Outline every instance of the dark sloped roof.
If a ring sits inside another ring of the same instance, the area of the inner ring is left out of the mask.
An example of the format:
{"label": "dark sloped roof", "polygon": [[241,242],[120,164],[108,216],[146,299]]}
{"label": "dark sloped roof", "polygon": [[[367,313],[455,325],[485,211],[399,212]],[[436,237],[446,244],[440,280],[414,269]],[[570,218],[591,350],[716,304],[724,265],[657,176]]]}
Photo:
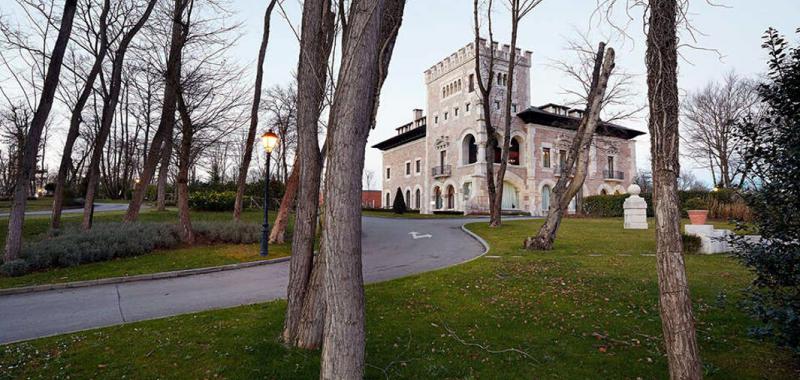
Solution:
{"label": "dark sloped roof", "polygon": [[[557,114],[542,110],[541,108],[532,106],[516,115],[526,123],[532,123],[559,128],[575,131],[577,130],[581,119],[570,116]],[[644,134],[644,132],[628,128],[615,124],[601,121],[597,126],[596,133],[600,135],[605,136],[627,139],[631,139]]]}
{"label": "dark sloped roof", "polygon": [[426,126],[419,126],[421,127],[414,128],[406,132],[392,137],[379,143],[372,146],[383,151],[408,143],[426,137]]}

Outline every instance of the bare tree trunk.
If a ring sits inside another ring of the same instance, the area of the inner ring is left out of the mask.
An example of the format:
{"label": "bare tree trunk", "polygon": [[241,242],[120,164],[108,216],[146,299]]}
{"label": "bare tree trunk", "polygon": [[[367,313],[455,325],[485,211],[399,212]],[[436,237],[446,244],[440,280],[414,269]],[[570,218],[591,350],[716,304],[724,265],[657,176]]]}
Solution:
{"label": "bare tree trunk", "polygon": [[51,109],[59,81],[64,54],[70,37],[77,5],[77,0],[66,0],[58,35],[51,55],[38,106],[31,122],[25,142],[22,164],[18,173],[14,189],[14,196],[8,223],[8,229],[4,257],[4,261],[7,262],[18,259],[22,244],[22,235],[28,191],[28,185],[34,173],[40,139]]}
{"label": "bare tree trunk", "polygon": [[359,379],[363,377],[365,345],[365,305],[361,253],[361,175],[363,171],[366,141],[370,130],[374,123],[375,107],[387,71],[402,18],[405,4],[405,0],[389,0],[359,1],[351,2],[348,23],[343,34],[342,64],[331,110],[332,120],[329,131],[324,196],[325,201],[324,220],[322,243],[326,250],[324,287],[325,305],[325,322],[320,379]]}
{"label": "bare tree trunk", "polygon": [[179,218],[181,229],[181,238],[184,243],[191,244],[195,243],[195,238],[191,222],[188,200],[189,195],[188,188],[188,174],[191,161],[191,152],[192,140],[194,131],[190,115],[185,102],[183,94],[179,92],[178,97],[178,109],[181,119],[182,135],[178,161],[177,190],[177,204],[179,212]]}
{"label": "bare tree trunk", "polygon": [[161,152],[161,160],[157,182],[157,211],[166,211],[166,199],[167,185],[169,173],[169,168],[172,156],[173,142],[173,135],[172,133],[164,137],[165,138]]}
{"label": "bare tree trunk", "polygon": [[483,119],[486,136],[485,151],[484,159],[485,159],[486,178],[490,217],[489,226],[496,226],[500,224],[501,220],[500,208],[496,206],[497,191],[494,179],[494,171],[496,130],[493,125],[491,104],[490,100],[494,79],[495,54],[492,23],[492,7],[493,1],[489,0],[487,4],[487,12],[488,32],[490,47],[487,62],[487,78],[484,82],[484,77],[481,52],[484,47],[480,38],[479,5],[478,0],[473,0],[473,19],[475,54],[475,75],[481,97],[481,104],[483,111]]}
{"label": "bare tree trunk", "polygon": [[683,257],[677,189],[677,177],[679,173],[679,99],[677,81],[677,16],[679,11],[677,0],[662,0],[649,3],[649,13],[646,59],[649,108],[649,129],[651,137],[651,152],[654,193],[653,197],[656,225],[657,268],[659,283],[660,312],[671,379],[701,379],[702,373],[691,302]]}
{"label": "bare tree trunk", "polygon": [[114,55],[109,93],[104,102],[100,128],[95,139],[93,151],[88,170],[88,178],[83,217],[81,226],[85,231],[91,228],[94,209],[94,201],[100,174],[100,163],[105,143],[108,137],[119,97],[121,86],[124,57],[131,41],[143,26],[155,6],[156,0],[150,0],[143,14],[137,22],[123,37]]}
{"label": "bare tree trunk", "polygon": [[271,230],[269,238],[269,243],[276,244],[283,244],[285,241],[285,232],[288,225],[290,211],[294,206],[297,195],[299,183],[299,154],[295,159],[291,174],[286,182],[285,191],[281,201],[280,206]]}
{"label": "bare tree trunk", "polygon": [[258,57],[257,70],[254,88],[254,96],[251,110],[250,125],[245,145],[244,155],[242,161],[237,180],[237,191],[235,201],[233,216],[234,220],[239,221],[243,207],[243,200],[249,168],[252,157],[252,152],[255,141],[255,137],[258,124],[258,113],[262,90],[263,70],[263,66],[270,33],[270,17],[277,0],[271,0],[266,10],[264,18],[264,28]]}
{"label": "bare tree trunk", "polygon": [[326,254],[324,246],[320,246],[320,252],[316,257],[313,264],[314,265],[309,282],[305,301],[302,306],[300,318],[294,343],[296,347],[307,349],[317,349],[321,347],[323,339],[325,315],[325,295],[324,290],[325,268],[325,260]]}
{"label": "bare tree trunk", "polygon": [[56,188],[53,197],[53,202],[51,218],[51,229],[55,230],[61,228],[61,217],[64,201],[64,193],[66,185],[66,178],[72,164],[72,153],[75,142],[79,136],[80,126],[82,119],[82,113],[87,102],[94,88],[94,83],[99,73],[102,68],[102,64],[107,52],[108,45],[107,36],[107,20],[110,7],[110,0],[104,0],[103,8],[101,14],[99,24],[99,34],[98,38],[99,46],[93,65],[87,77],[82,90],[73,108],[69,126],[59,168],[56,179]]}
{"label": "bare tree trunk", "polygon": [[303,13],[301,46],[298,68],[297,91],[297,120],[298,146],[296,167],[299,172],[299,185],[297,199],[297,206],[292,243],[292,254],[290,262],[289,283],[287,289],[287,310],[282,338],[286,344],[295,345],[298,327],[309,286],[309,280],[313,267],[313,251],[316,232],[322,158],[319,150],[318,135],[318,124],[327,82],[327,62],[332,48],[334,32],[334,18],[330,0],[307,0],[304,4]]}
{"label": "bare tree trunk", "polygon": [[174,127],[177,96],[177,92],[180,85],[181,69],[181,53],[184,43],[182,35],[182,15],[190,0],[175,0],[173,15],[170,47],[165,78],[164,94],[161,119],[150,147],[140,180],[135,189],[123,220],[127,222],[133,222],[137,220],[146,191],[160,159],[159,153],[165,140],[172,135]]}
{"label": "bare tree trunk", "polygon": [[600,113],[609,78],[613,69],[615,56],[614,50],[610,48],[606,51],[604,43],[600,43],[596,55],[587,105],[571,146],[564,168],[558,168],[563,171],[553,190],[554,195],[546,218],[536,237],[527,237],[524,243],[525,249],[538,250],[551,250],[553,246],[563,215],[568,208],[570,202],[580,190],[588,173],[588,166],[590,159],[590,149],[596,127],[599,122]]}

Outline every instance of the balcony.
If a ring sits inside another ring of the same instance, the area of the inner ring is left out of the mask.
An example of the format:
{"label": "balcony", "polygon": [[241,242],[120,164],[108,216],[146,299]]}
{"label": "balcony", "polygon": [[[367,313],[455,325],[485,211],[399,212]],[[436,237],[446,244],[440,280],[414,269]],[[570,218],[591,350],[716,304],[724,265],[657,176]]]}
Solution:
{"label": "balcony", "polygon": [[603,178],[606,180],[620,181],[624,180],[625,176],[624,177],[624,172],[620,171],[604,170],[603,173]]}
{"label": "balcony", "polygon": [[432,170],[432,178],[449,177],[451,174],[451,165],[441,165],[443,166],[433,167]]}

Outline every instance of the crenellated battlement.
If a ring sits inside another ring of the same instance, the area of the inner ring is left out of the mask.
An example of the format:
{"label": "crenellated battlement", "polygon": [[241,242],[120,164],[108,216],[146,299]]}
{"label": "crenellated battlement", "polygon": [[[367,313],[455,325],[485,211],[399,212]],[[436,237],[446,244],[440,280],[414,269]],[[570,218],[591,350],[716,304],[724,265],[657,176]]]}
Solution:
{"label": "crenellated battlement", "polygon": [[[473,60],[475,56],[475,43],[471,42],[435,64],[425,72],[425,78],[426,82],[430,82],[439,78],[453,69]],[[481,37],[479,45],[481,56],[489,57],[493,49],[495,58],[500,62],[509,62],[511,48],[509,44],[500,44],[495,41],[490,45],[486,39]],[[532,52],[528,50],[523,51],[517,47],[516,51],[517,65],[530,67],[532,60]]]}

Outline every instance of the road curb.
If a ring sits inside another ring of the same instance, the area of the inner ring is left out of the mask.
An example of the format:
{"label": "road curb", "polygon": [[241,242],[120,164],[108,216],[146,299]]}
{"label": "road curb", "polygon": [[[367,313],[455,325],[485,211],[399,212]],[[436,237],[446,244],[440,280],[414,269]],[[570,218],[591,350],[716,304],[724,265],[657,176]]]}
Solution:
{"label": "road curb", "polygon": [[473,258],[464,262],[468,262],[479,258],[486,255],[490,250],[490,245],[481,237],[467,228],[467,224],[475,223],[474,221],[469,223],[465,223],[461,225],[461,229],[467,234],[480,243],[484,248],[484,252],[480,255]]}
{"label": "road curb", "polygon": [[121,277],[116,277],[100,279],[52,284],[37,285],[4,289],[0,289],[0,296],[59,290],[87,287],[93,286],[134,282],[181,277],[254,267],[279,263],[288,261],[291,257],[283,257],[274,259],[231,264],[221,266],[191,269]]}

